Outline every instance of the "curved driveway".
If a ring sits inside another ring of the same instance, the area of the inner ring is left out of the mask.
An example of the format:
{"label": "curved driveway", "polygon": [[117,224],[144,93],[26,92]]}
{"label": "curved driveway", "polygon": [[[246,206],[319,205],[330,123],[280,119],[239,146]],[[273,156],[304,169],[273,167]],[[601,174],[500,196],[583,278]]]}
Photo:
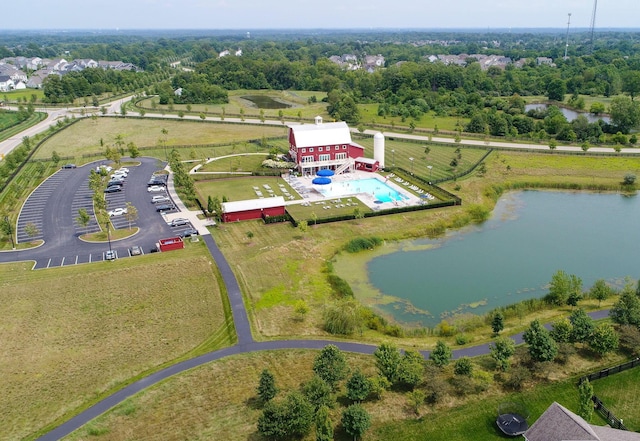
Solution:
{"label": "curved driveway", "polygon": [[[179,373],[228,356],[257,351],[291,349],[320,349],[329,344],[336,344],[342,351],[372,354],[377,346],[350,342],[323,340],[285,340],[257,342],[252,337],[250,325],[239,286],[230,266],[210,235],[206,233],[203,238],[222,275],[227,290],[238,340],[236,345],[180,362],[152,374],[129,385],[92,406],[38,439],[45,441],[57,440],[68,435],[96,417],[140,391]],[[36,260],[35,268],[49,267],[51,263],[64,265],[83,256],[90,262],[92,256],[102,255],[106,248],[104,244],[89,244],[79,240],[73,226],[73,220],[77,215],[71,194],[76,195],[86,180],[89,171],[97,162],[87,166],[59,171],[66,174],[63,179],[54,179],[43,184],[55,186],[43,209],[42,235],[45,242],[43,246],[33,249],[0,253],[0,262]],[[127,248],[135,244],[148,248],[154,245],[158,238],[172,233],[170,228],[154,210],[145,191],[128,190],[133,187],[137,189],[146,185],[146,181],[155,169],[156,159],[142,158],[140,167],[132,168],[125,190],[126,200],[132,202],[139,212],[138,224],[142,231],[137,236],[111,244],[120,256],[125,256]],[[453,351],[453,357],[476,356],[489,353],[489,343]],[[40,131],[55,118],[63,116],[65,111],[56,111],[44,122],[32,128],[29,133]],[[525,148],[546,148],[539,145],[528,145],[500,143],[500,147]],[[427,140],[427,137],[386,133],[390,136]],[[112,103],[109,107],[111,113],[115,113],[125,99]],[[595,318],[602,318],[608,316],[608,311],[598,311],[589,315]],[[8,143],[0,143],[0,152],[13,149]],[[522,343],[522,333],[511,337],[518,343]],[[440,142],[454,142],[445,138],[432,138]],[[477,142],[485,147],[492,147],[494,143]],[[430,351],[420,351],[425,358],[429,356]],[[281,125],[281,121],[274,121],[274,125]],[[11,144],[18,138],[13,137]],[[464,143],[473,144],[474,140]],[[27,134],[23,132],[19,138]],[[215,120],[220,118],[206,118]]]}

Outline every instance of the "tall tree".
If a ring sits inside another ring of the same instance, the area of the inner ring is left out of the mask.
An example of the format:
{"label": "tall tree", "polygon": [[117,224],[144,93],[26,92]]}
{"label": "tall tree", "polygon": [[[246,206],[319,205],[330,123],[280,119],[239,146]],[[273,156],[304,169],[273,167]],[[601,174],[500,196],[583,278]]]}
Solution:
{"label": "tall tree", "polygon": [[316,437],[316,441],[333,441],[334,435],[333,425],[329,414],[329,410],[326,406],[322,406],[316,413],[315,419]]}
{"label": "tall tree", "polygon": [[608,323],[600,323],[593,331],[589,343],[590,348],[599,355],[602,356],[609,352],[616,350],[619,345],[619,337],[613,326]]}
{"label": "tall tree", "polygon": [[595,326],[592,318],[586,314],[586,312],[582,309],[577,309],[572,312],[569,318],[572,326],[571,339],[574,342],[587,342],[590,338]]}
{"label": "tall tree", "polygon": [[496,311],[493,315],[491,323],[491,326],[494,334],[497,335],[504,329],[504,316],[501,311]]}
{"label": "tall tree", "polygon": [[640,298],[631,290],[625,288],[621,294],[619,299],[610,311],[610,316],[614,322],[623,325],[629,325],[640,326]]}
{"label": "tall tree", "polygon": [[515,342],[511,338],[505,337],[498,337],[494,343],[490,345],[490,349],[491,357],[495,360],[498,369],[504,372],[508,370],[509,366],[509,359],[515,352]]}
{"label": "tall tree", "polygon": [[558,347],[546,329],[542,326],[538,320],[534,320],[526,330],[523,335],[523,339],[528,345],[529,352],[533,360],[537,362],[541,362],[552,361],[556,356],[558,351]]}
{"label": "tall tree", "polygon": [[578,387],[579,393],[579,404],[578,415],[584,419],[588,423],[590,422],[592,417],[594,408],[592,399],[593,395],[593,387],[590,383],[588,379],[584,379],[586,380],[581,381]]}
{"label": "tall tree", "polygon": [[631,98],[625,97],[616,97],[611,100],[609,111],[612,124],[621,132],[627,134],[631,129],[640,125],[640,103],[631,100]]}
{"label": "tall tree", "polygon": [[346,377],[348,369],[344,355],[337,346],[329,344],[323,348],[314,361],[313,370],[315,373],[335,390],[337,383]]}
{"label": "tall tree", "polygon": [[314,411],[312,406],[300,392],[294,391],[289,394],[284,401],[280,402],[272,401],[267,402],[262,414],[258,420],[258,430],[261,435],[268,438],[279,438],[302,437],[308,433],[313,422]]}
{"label": "tall tree", "polygon": [[422,381],[424,373],[424,358],[419,352],[411,350],[406,350],[399,363],[397,375],[397,383],[410,389],[414,388]]}
{"label": "tall tree", "polygon": [[348,380],[346,384],[346,397],[355,402],[360,402],[365,400],[369,395],[371,391],[371,382],[358,368],[352,375]]}
{"label": "tall tree", "polygon": [[314,375],[311,379],[302,386],[302,392],[307,399],[312,405],[315,411],[324,406],[331,408],[333,407],[335,400],[332,393],[332,389],[330,385],[317,375]]}
{"label": "tall tree", "polygon": [[76,219],[79,224],[84,228],[86,228],[90,221],[90,216],[85,208],[80,208],[78,211],[78,215]]}
{"label": "tall tree", "polygon": [[600,306],[601,302],[606,299],[610,297],[613,291],[611,287],[607,285],[604,279],[599,279],[594,282],[593,286],[589,289],[589,296],[593,298],[598,300],[599,304],[597,305]]}

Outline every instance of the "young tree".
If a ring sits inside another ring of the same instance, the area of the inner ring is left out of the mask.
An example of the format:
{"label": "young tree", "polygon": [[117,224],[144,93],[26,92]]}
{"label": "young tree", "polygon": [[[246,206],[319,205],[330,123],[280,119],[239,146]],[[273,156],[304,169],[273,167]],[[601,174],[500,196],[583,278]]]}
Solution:
{"label": "young tree", "polygon": [[415,388],[423,379],[424,371],[424,358],[419,352],[411,350],[406,350],[399,363],[396,382],[404,387],[411,389]]}
{"label": "young tree", "polygon": [[314,411],[312,406],[300,392],[294,391],[289,394],[284,401],[280,402],[272,401],[267,402],[261,415],[258,420],[258,432],[263,436],[267,438],[274,438],[279,439],[295,437],[301,437],[307,434],[313,422]]}
{"label": "young tree", "polygon": [[433,361],[435,365],[439,367],[443,367],[447,365],[451,361],[452,352],[450,348],[442,341],[438,339],[435,349],[430,353],[429,358]]}
{"label": "young tree", "polygon": [[561,306],[566,304],[571,287],[571,280],[569,275],[562,270],[558,270],[552,277],[550,284],[549,291],[545,298],[546,301],[554,305]]}
{"label": "young tree", "polygon": [[33,238],[37,236],[40,232],[35,223],[31,222],[30,222],[26,224],[24,228],[24,232],[31,238]]}
{"label": "young tree", "polygon": [[333,441],[334,435],[333,425],[329,413],[329,409],[325,406],[321,406],[316,413],[315,421],[316,435],[316,441]]}
{"label": "young tree", "polygon": [[471,376],[473,372],[473,365],[469,357],[461,357],[455,361],[454,366],[454,374],[462,376]]}
{"label": "young tree", "polygon": [[316,374],[311,379],[302,386],[302,392],[304,395],[314,408],[315,411],[324,406],[332,408],[335,402],[335,399],[332,393],[332,387]]}
{"label": "young tree", "polygon": [[610,312],[610,316],[614,322],[623,325],[629,325],[640,326],[640,299],[635,292],[625,288],[620,296],[620,297]]}
{"label": "young tree", "polygon": [[577,309],[572,312],[569,318],[572,326],[571,341],[576,342],[586,342],[590,339],[595,327],[593,319],[587,315],[583,309]]}
{"label": "young tree", "polygon": [[493,331],[496,336],[504,329],[504,316],[501,311],[496,311],[493,316],[492,318],[491,325]]}
{"label": "young tree", "polygon": [[420,408],[424,403],[426,398],[426,394],[423,390],[419,389],[414,389],[408,396],[408,400],[412,409],[416,415],[420,415]]}
{"label": "young tree", "polygon": [[571,341],[573,332],[573,327],[570,320],[566,318],[561,318],[552,324],[552,328],[550,332],[551,337],[558,343],[567,343]]}
{"label": "young tree", "polygon": [[277,393],[277,388],[275,382],[275,378],[273,374],[268,369],[264,369],[260,375],[259,384],[257,388],[257,393],[259,398],[262,403],[267,403],[275,397]]}
{"label": "young tree", "polygon": [[607,285],[604,279],[599,279],[594,282],[594,285],[590,288],[589,292],[589,296],[593,298],[598,300],[599,304],[597,305],[600,306],[601,302],[609,297],[612,293],[611,287]]}
{"label": "young tree", "polygon": [[371,391],[371,382],[360,370],[356,370],[349,379],[346,384],[346,390],[347,388],[346,397],[355,402],[360,402],[365,400],[368,396]]}
{"label": "young tree", "polygon": [[54,150],[52,153],[51,159],[54,164],[55,165],[57,166],[61,159],[58,153]]}
{"label": "young tree", "polygon": [[400,352],[396,346],[390,343],[383,343],[375,350],[374,355],[378,372],[392,384],[396,383],[401,357]]}
{"label": "young tree", "polygon": [[515,342],[511,338],[505,337],[500,337],[496,339],[495,343],[490,346],[491,357],[495,360],[498,369],[504,372],[508,370],[509,366],[509,359],[515,352]]}
{"label": "young tree", "polygon": [[557,354],[558,350],[557,344],[555,342],[551,337],[546,329],[542,326],[538,320],[534,320],[523,334],[523,339],[528,345],[528,349],[532,359],[537,362],[541,362],[552,361]]}
{"label": "young tree", "polygon": [[588,343],[591,349],[599,355],[603,356],[607,353],[616,350],[619,345],[619,337],[612,325],[605,323],[601,323],[594,329]]}
{"label": "young tree", "polygon": [[589,423],[593,414],[594,408],[592,399],[593,395],[593,388],[588,379],[583,380],[585,381],[581,381],[578,387],[579,393],[579,404],[578,415],[584,419],[588,423]]}
{"label": "young tree", "polygon": [[130,158],[135,158],[139,156],[140,154],[139,150],[135,143],[133,142],[129,142],[127,145],[128,150]]}
{"label": "young tree", "polygon": [[131,229],[132,225],[138,218],[138,212],[137,207],[133,206],[131,202],[126,202],[126,212],[124,215],[129,224],[129,229]]}
{"label": "young tree", "polygon": [[309,311],[309,307],[305,301],[301,299],[297,301],[296,302],[294,306],[294,312],[298,315],[298,319],[303,322],[305,318]]}
{"label": "young tree", "polygon": [[78,211],[78,216],[75,220],[84,228],[86,228],[89,223],[91,219],[91,218],[86,209],[81,207]]}
{"label": "young tree", "polygon": [[315,359],[314,361],[313,370],[319,377],[325,381],[335,390],[337,383],[346,377],[348,369],[344,355],[337,346],[331,344],[324,347]]}
{"label": "young tree", "polygon": [[347,433],[352,436],[355,441],[364,434],[371,424],[371,418],[368,412],[359,404],[353,404],[343,411],[341,421],[342,425]]}

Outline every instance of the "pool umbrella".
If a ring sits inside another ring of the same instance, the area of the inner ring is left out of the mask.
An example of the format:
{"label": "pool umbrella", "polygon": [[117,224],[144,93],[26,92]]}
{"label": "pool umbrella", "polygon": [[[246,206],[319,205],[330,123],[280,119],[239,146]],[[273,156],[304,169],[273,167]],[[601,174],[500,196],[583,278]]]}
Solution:
{"label": "pool umbrella", "polygon": [[318,185],[327,185],[331,183],[332,182],[330,178],[326,177],[317,177],[312,180],[312,183]]}
{"label": "pool umbrella", "polygon": [[318,177],[319,176],[324,177],[329,177],[334,175],[334,171],[329,169],[322,169],[317,172]]}

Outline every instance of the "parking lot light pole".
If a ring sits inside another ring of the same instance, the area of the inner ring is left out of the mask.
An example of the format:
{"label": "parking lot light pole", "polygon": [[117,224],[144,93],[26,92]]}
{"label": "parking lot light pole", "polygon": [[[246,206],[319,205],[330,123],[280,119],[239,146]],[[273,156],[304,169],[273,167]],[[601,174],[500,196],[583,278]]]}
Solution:
{"label": "parking lot light pole", "polygon": [[413,170],[414,158],[412,157],[409,158],[409,159],[411,162],[411,175],[415,174],[413,172]]}
{"label": "parking lot light pole", "polygon": [[430,173],[429,184],[431,184],[432,180],[432,170],[433,166],[432,165],[428,165],[427,168],[428,168]]}
{"label": "parking lot light pole", "polygon": [[106,224],[108,240],[109,249],[110,255],[112,251],[112,250],[110,238],[110,223],[108,220]]}
{"label": "parking lot light pole", "polygon": [[395,166],[395,149],[390,150],[392,151],[392,164],[394,168]]}

